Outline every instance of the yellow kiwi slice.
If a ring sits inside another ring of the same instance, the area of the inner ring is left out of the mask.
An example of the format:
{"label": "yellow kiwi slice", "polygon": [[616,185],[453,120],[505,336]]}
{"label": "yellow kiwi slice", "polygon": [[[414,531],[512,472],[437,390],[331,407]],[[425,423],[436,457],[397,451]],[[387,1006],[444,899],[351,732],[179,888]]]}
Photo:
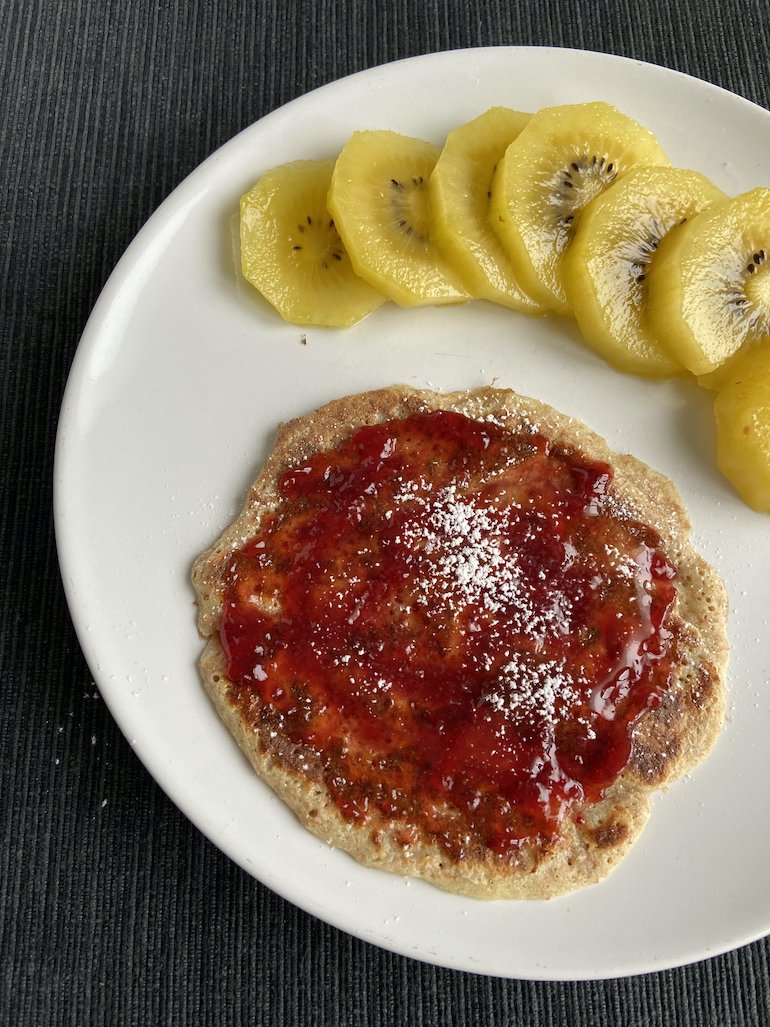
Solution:
{"label": "yellow kiwi slice", "polygon": [[715,397],[714,408],[717,427],[717,461],[720,469],[748,505],[760,512],[770,513],[770,340],[741,353],[734,360],[722,388]]}
{"label": "yellow kiwi slice", "polygon": [[283,318],[295,324],[340,327],[351,326],[381,305],[385,297],[356,275],[325,203],[335,161],[331,161],[297,161],[269,170],[241,200],[240,228],[242,273],[278,311]]}
{"label": "yellow kiwi slice", "polygon": [[666,165],[670,163],[652,133],[608,104],[598,102],[545,108],[537,112],[509,146],[494,175],[489,222],[504,246],[520,285],[538,301],[560,314],[571,310],[561,278],[562,257],[573,236],[580,211],[619,176],[640,165]]}
{"label": "yellow kiwi slice", "polygon": [[686,224],[673,230],[661,245],[648,279],[650,321],[658,338],[681,363],[696,375],[707,376],[702,383],[717,388],[721,381],[719,369],[740,350],[770,339],[770,188],[758,188],[713,205]]}
{"label": "yellow kiwi slice", "polygon": [[328,205],[356,272],[389,298],[403,307],[463,302],[471,297],[433,240],[427,183],[440,153],[439,148],[427,142],[384,130],[355,132],[343,149],[336,163],[328,196]]}
{"label": "yellow kiwi slice", "polygon": [[457,272],[468,291],[474,298],[485,299],[531,315],[544,313],[544,307],[526,295],[517,282],[508,259],[488,220],[492,180],[497,165],[508,146],[528,122],[531,116],[505,107],[494,107],[473,120],[450,132],[429,180],[429,193],[433,232],[436,243]]}
{"label": "yellow kiwi slice", "polygon": [[647,275],[661,240],[675,226],[691,218],[711,203],[725,198],[723,193],[700,173],[667,167],[639,167],[628,172],[599,195],[582,211],[574,237],[563,256],[562,277],[567,299],[587,344],[610,363],[623,371],[650,377],[665,377],[684,372],[681,363],[658,343],[647,319]]}

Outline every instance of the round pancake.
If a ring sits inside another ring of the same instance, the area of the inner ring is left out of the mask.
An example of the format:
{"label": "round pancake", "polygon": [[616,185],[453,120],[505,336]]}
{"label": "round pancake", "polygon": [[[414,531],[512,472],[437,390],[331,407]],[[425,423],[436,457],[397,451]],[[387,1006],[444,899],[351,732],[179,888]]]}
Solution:
{"label": "round pancake", "polygon": [[[280,427],[272,450],[237,519],[195,563],[192,576],[199,606],[199,630],[207,641],[200,663],[204,684],[219,713],[260,777],[289,805],[308,830],[368,866],[422,878],[450,891],[483,898],[549,898],[599,881],[618,863],[641,833],[649,815],[651,794],[695,767],[708,754],[723,724],[727,655],[725,590],[717,574],[691,547],[689,518],[679,493],[670,481],[632,456],[613,454],[602,439],[580,422],[510,390],[489,388],[445,394],[399,386],[340,399]],[[625,768],[596,801],[571,805],[554,834],[530,837],[506,852],[495,851],[476,840],[458,853],[397,816],[386,816],[374,805],[362,820],[344,817],[329,788],[321,756],[310,747],[294,742],[264,717],[257,696],[247,697],[227,677],[227,661],[220,637],[224,598],[234,554],[258,534],[266,519],[282,506],[279,484],[283,473],[319,453],[336,449],[356,428],[438,410],[460,413],[472,419],[491,421],[515,433],[536,431],[552,444],[613,467],[609,499],[618,516],[648,525],[660,539],[659,547],[677,569],[675,617],[678,633],[676,658],[665,694],[632,725],[631,756]]]}

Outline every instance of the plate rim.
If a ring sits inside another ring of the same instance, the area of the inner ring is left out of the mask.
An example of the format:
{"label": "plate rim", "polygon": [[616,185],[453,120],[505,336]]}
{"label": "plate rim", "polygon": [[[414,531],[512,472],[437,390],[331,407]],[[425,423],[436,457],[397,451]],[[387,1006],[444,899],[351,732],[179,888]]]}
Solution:
{"label": "plate rim", "polygon": [[[105,324],[135,272],[148,242],[166,230],[199,184],[206,181],[219,164],[225,165],[241,138],[274,119],[290,117],[292,109],[323,93],[351,87],[351,83],[383,72],[394,73],[406,65],[445,61],[457,55],[517,54],[534,52],[557,57],[566,53],[600,61],[650,69],[717,92],[768,116],[769,111],[745,97],[676,69],[621,55],[569,47],[499,45],[441,50],[375,65],[333,80],[296,97],[247,126],[221,145],[184,177],[136,233],[108,277],[85,324],[66,380],[56,432],[54,463],[54,531],[61,576],[68,608],[80,645],[94,679],[113,718],[125,736],[117,702],[109,688],[102,687],[102,672],[92,666],[85,634],[76,612],[78,594],[70,560],[68,537],[72,527],[67,518],[67,494],[66,471],[70,458],[73,409],[88,390],[86,374],[93,350],[98,346]],[[395,953],[456,970],[493,976],[548,981],[604,980],[653,972],[693,964],[752,943],[770,933],[770,922],[765,929],[697,954],[682,954],[682,959],[659,966],[649,962],[632,967],[625,966],[592,975],[553,974],[546,967],[542,973],[501,973],[429,953],[416,952],[380,939],[365,928],[352,926],[346,918],[333,919],[308,906],[274,882],[268,883],[260,872],[232,854],[224,843],[188,812],[175,787],[150,768],[139,747],[131,746],[145,768],[182,814],[193,822],[198,830],[247,873],[311,915],[320,918],[347,933]]]}

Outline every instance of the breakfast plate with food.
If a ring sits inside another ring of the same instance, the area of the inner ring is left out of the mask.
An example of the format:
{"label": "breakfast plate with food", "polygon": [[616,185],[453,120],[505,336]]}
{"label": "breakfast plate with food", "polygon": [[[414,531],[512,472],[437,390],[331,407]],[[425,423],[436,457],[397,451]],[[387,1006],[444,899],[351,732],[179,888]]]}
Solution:
{"label": "breakfast plate with food", "polygon": [[79,640],[99,688],[132,747],[176,804],[213,842],[257,879],[319,918],[392,951],[467,971],[521,978],[588,979],[667,969],[744,944],[770,931],[764,775],[770,708],[765,572],[770,556],[770,185],[765,169],[770,114],[733,94],[666,69],[607,55],[558,49],[505,47],[431,54],[370,70],[321,88],[266,116],[212,155],[166,200],[130,246],[98,300],[76,355],[61,412],[56,459],[56,530],[63,580]]}

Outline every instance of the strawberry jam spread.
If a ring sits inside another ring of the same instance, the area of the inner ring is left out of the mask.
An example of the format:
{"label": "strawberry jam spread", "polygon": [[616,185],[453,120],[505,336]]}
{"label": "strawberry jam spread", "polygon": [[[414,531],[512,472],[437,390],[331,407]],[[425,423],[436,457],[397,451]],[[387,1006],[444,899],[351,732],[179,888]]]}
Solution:
{"label": "strawberry jam spread", "polygon": [[263,737],[290,739],[296,766],[310,766],[346,820],[396,823],[402,844],[430,835],[457,857],[480,846],[503,854],[530,838],[552,838],[569,807],[598,799],[632,758],[632,724],[665,693],[671,671],[676,632],[673,615],[675,570],[660,551],[655,531],[619,512],[609,495],[612,467],[555,447],[534,430],[514,433],[494,422],[441,411],[359,428],[334,451],[321,452],[285,473],[279,483],[281,503],[231,561],[221,631],[233,704]]}

